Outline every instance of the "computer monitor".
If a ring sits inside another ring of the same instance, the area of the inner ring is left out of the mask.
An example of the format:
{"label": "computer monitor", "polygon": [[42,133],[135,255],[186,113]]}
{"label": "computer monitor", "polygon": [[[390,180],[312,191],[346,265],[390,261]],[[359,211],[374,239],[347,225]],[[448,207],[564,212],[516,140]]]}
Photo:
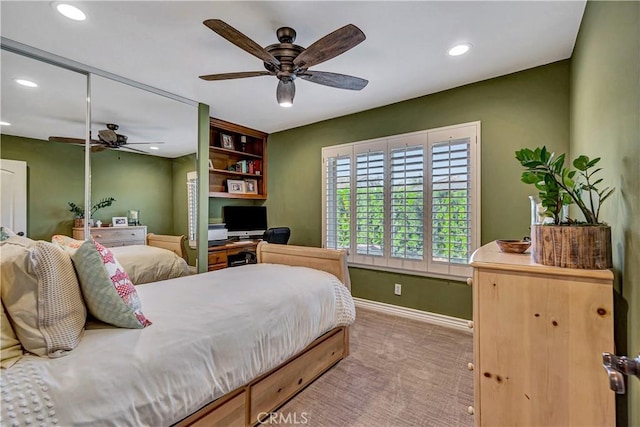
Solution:
{"label": "computer monitor", "polygon": [[229,237],[252,238],[261,237],[267,229],[267,212],[265,206],[223,206],[223,221],[226,225]]}

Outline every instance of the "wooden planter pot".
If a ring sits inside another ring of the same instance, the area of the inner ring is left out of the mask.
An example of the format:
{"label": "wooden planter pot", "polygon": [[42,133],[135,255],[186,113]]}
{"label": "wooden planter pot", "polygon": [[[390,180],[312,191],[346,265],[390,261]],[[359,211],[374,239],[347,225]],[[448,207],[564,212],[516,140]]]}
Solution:
{"label": "wooden planter pot", "polygon": [[531,225],[532,255],[535,262],[545,265],[569,268],[586,269],[607,269],[612,267],[611,227],[602,225],[584,226]]}

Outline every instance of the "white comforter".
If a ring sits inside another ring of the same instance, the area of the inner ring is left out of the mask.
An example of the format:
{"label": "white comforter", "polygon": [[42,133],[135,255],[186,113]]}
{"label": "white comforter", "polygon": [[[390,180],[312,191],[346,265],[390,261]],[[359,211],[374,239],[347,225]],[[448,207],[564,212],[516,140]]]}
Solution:
{"label": "white comforter", "polygon": [[137,286],[145,316],[154,323],[143,330],[130,330],[101,325],[87,329],[78,347],[62,358],[52,359],[26,356],[9,370],[2,370],[2,425],[9,425],[30,416],[33,422],[66,426],[159,426],[173,424],[215,399],[239,387],[283,362],[325,332],[337,326],[348,325],[355,320],[355,310],[349,291],[332,275],[312,269],[269,264],[257,264]]}

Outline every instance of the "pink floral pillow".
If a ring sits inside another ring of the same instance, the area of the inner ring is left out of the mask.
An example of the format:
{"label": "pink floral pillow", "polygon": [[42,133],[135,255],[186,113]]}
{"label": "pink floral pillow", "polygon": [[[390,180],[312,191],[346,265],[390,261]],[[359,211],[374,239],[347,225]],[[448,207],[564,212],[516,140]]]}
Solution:
{"label": "pink floral pillow", "polygon": [[143,328],[152,324],[142,313],[140,300],[133,284],[122,266],[115,258],[112,252],[97,242],[92,240],[83,242],[71,257],[77,272],[85,301],[90,313],[99,320],[122,328]]}

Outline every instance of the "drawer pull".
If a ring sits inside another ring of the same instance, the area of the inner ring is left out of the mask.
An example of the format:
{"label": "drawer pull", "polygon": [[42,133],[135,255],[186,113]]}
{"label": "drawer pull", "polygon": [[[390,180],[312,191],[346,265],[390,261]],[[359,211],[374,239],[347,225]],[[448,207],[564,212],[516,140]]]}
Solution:
{"label": "drawer pull", "polygon": [[473,283],[473,279],[471,278],[467,278],[466,281],[467,285],[472,286]]}
{"label": "drawer pull", "polygon": [[473,371],[474,370],[474,366],[473,363],[468,363],[467,368],[469,371]]}
{"label": "drawer pull", "polygon": [[475,411],[473,406],[469,406],[467,409],[467,413],[470,415],[474,415]]}
{"label": "drawer pull", "polygon": [[467,326],[469,329],[473,329],[474,328],[474,324],[473,321],[468,321]]}

